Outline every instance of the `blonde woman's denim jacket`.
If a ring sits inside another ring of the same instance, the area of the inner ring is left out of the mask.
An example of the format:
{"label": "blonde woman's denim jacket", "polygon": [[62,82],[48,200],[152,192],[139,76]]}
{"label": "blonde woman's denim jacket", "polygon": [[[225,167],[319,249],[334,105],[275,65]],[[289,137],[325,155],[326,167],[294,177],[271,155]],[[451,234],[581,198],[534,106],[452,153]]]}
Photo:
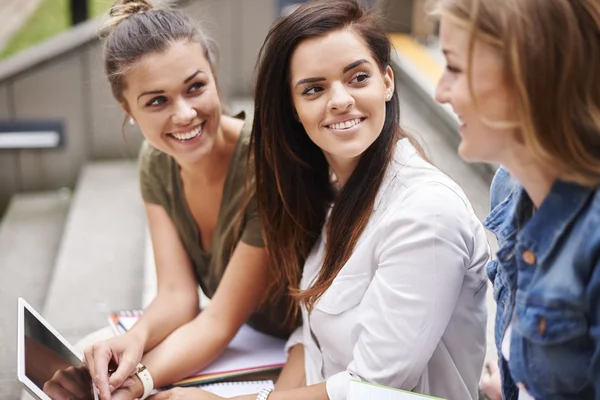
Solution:
{"label": "blonde woman's denim jacket", "polygon": [[[518,399],[518,382],[537,400],[570,399],[582,400],[591,399],[600,400],[600,190],[562,181],[556,181],[547,197],[535,213],[531,201],[523,189],[502,167],[494,178],[491,189],[491,212],[483,224],[496,235],[499,247],[496,259],[488,264],[488,275],[493,284],[493,294],[498,306],[495,322],[495,337],[503,383],[503,397],[508,400]],[[509,363],[504,359],[500,349],[508,325],[512,325]]]}

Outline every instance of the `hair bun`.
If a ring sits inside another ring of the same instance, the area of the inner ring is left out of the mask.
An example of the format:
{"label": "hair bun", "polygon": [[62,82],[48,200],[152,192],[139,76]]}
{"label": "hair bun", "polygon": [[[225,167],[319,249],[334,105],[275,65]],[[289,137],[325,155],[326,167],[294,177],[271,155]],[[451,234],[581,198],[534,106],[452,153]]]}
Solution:
{"label": "hair bun", "polygon": [[106,25],[112,26],[116,26],[125,19],[133,15],[143,13],[151,10],[155,7],[147,0],[117,0],[110,9],[109,14],[111,18]]}

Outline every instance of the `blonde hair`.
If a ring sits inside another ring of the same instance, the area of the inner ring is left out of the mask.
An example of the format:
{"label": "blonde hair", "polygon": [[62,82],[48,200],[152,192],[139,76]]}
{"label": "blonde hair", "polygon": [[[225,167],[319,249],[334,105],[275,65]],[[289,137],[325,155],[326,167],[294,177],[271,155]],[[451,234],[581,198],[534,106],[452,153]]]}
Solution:
{"label": "blonde hair", "polygon": [[104,39],[104,56],[105,70],[115,99],[122,104],[126,103],[123,94],[125,87],[124,74],[137,62],[146,55],[163,51],[173,44],[182,41],[199,43],[203,48],[205,57],[209,63],[216,81],[217,51],[215,43],[203,30],[186,17],[181,11],[164,7],[155,7],[149,0],[117,0],[110,9],[109,18],[105,25],[108,31]]}
{"label": "blonde hair", "polygon": [[505,66],[506,79],[513,93],[519,128],[525,145],[539,161],[558,170],[560,178],[589,186],[600,185],[600,1],[593,0],[438,0],[436,14],[447,16],[471,32],[469,64],[470,71],[475,40],[482,40],[497,48]]}

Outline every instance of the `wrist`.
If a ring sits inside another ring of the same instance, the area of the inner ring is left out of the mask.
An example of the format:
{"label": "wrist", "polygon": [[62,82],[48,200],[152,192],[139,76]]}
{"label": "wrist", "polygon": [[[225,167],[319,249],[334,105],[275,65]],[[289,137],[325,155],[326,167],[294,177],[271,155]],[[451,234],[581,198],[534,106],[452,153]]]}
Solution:
{"label": "wrist", "polygon": [[130,387],[131,392],[135,399],[136,399],[140,398],[143,394],[144,392],[144,388],[142,383],[138,375],[135,374],[130,378],[134,380],[134,384]]}
{"label": "wrist", "polygon": [[146,345],[148,337],[148,333],[145,328],[140,327],[138,328],[133,328],[124,335],[126,335],[133,339],[134,341],[142,346],[144,353],[146,350]]}

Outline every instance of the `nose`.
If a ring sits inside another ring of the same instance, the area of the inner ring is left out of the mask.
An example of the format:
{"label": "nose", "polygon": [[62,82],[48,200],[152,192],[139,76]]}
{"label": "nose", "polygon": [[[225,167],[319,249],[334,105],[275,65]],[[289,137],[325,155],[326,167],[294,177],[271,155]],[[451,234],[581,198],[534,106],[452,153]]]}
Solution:
{"label": "nose", "polygon": [[197,116],[197,112],[186,99],[180,99],[176,101],[175,106],[174,112],[172,118],[174,123],[178,125],[187,125],[191,123],[193,119]]}
{"label": "nose", "polygon": [[445,75],[442,75],[439,80],[436,87],[434,95],[435,100],[438,102],[442,104],[447,103],[450,101],[450,89],[445,79]]}
{"label": "nose", "polygon": [[329,106],[330,110],[340,111],[344,111],[356,103],[352,95],[348,92],[343,84],[338,84],[336,85],[332,85],[331,90],[331,97],[329,102]]}

